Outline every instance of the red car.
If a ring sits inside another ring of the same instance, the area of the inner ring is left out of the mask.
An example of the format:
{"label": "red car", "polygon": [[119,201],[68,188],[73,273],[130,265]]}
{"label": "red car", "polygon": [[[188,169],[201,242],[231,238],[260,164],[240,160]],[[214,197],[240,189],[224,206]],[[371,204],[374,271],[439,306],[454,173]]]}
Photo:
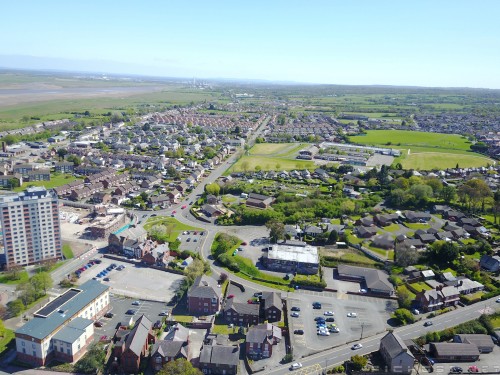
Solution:
{"label": "red car", "polygon": [[173,212],[172,210],[172,214],[175,214],[176,213],[175,209]]}
{"label": "red car", "polygon": [[242,242],[241,244],[242,246],[246,246],[248,244],[246,242]]}
{"label": "red car", "polygon": [[231,294],[227,296],[227,300],[228,299],[234,298],[234,296],[235,295]]}
{"label": "red car", "polygon": [[180,208],[183,209],[184,209],[188,206],[184,205]]}
{"label": "red car", "polygon": [[257,299],[250,299],[246,302],[249,304],[259,304],[259,300]]}

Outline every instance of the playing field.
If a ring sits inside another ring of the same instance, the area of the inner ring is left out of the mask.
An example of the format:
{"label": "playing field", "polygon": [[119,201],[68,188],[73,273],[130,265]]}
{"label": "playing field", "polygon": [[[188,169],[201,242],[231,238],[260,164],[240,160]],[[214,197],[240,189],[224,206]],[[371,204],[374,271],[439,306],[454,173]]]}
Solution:
{"label": "playing field", "polygon": [[400,162],[405,169],[410,169],[429,170],[436,169],[455,168],[457,164],[461,167],[477,167],[495,163],[495,161],[486,157],[470,151],[470,142],[465,138],[459,135],[410,131],[388,130],[376,130],[372,131],[368,131],[367,135],[351,137],[351,142],[362,144],[382,146],[394,148],[401,150],[402,156],[394,161]]}

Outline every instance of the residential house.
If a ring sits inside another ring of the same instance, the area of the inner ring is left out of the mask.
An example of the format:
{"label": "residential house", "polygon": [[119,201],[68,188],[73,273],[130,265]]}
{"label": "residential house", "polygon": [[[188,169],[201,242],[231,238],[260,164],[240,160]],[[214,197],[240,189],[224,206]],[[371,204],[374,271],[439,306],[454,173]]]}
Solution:
{"label": "residential house", "polygon": [[317,237],[317,236],[322,234],[323,232],[324,231],[320,228],[314,225],[308,225],[304,228],[303,233],[306,235],[312,237]]}
{"label": "residential house", "polygon": [[367,227],[374,226],[374,219],[371,217],[367,216],[357,220],[355,223],[358,226],[363,226]]}
{"label": "residential house", "polygon": [[199,367],[204,374],[209,375],[236,375],[238,371],[239,358],[240,353],[238,344],[234,345],[230,344],[227,340],[223,340],[223,337],[215,337],[210,336],[205,342],[201,350],[199,360]]}
{"label": "residential house", "polygon": [[398,220],[399,216],[396,212],[391,214],[383,214],[375,215],[374,218],[374,222],[378,225],[383,227],[388,226]]}
{"label": "residential house", "polygon": [[472,344],[462,343],[451,343],[446,342],[442,343],[429,343],[429,352],[432,357],[437,361],[442,362],[473,362],[478,360],[480,353],[476,345]]}
{"label": "residential house", "polygon": [[15,174],[13,175],[0,175],[0,186],[6,188],[11,188],[11,187],[13,180],[16,180],[20,187],[23,183],[23,179],[21,174]]}
{"label": "residential house", "polygon": [[431,216],[429,213],[421,212],[409,211],[405,211],[405,216],[408,221],[412,223],[419,223],[427,222],[431,220]]}
{"label": "residential house", "polygon": [[380,270],[340,264],[337,269],[339,279],[351,281],[360,282],[362,287],[371,293],[388,296],[394,295],[394,289],[391,283],[389,282],[387,274]]}
{"label": "residential house", "polygon": [[451,306],[455,306],[459,302],[460,298],[460,294],[458,290],[453,286],[439,286],[435,289],[422,291],[416,295],[415,299],[421,307],[421,310],[426,312],[431,311],[438,310],[447,307]]}
{"label": "residential house", "polygon": [[458,334],[454,335],[453,342],[458,343],[472,344],[476,346],[480,353],[491,353],[495,345],[490,335],[484,334]]}
{"label": "residential house", "polygon": [[67,161],[63,161],[61,162],[56,162],[54,168],[55,168],[55,172],[64,173],[73,173],[74,171],[74,163],[72,162]]}
{"label": "residential house", "polygon": [[271,197],[264,195],[254,193],[250,193],[246,202],[246,206],[265,209],[269,207],[273,203],[275,199]]}
{"label": "residential house", "polygon": [[212,217],[216,218],[223,214],[223,212],[215,206],[213,206],[215,205],[205,204],[201,207],[201,211],[208,217]]}
{"label": "residential house", "polygon": [[100,191],[102,192],[97,192],[93,194],[92,199],[92,201],[96,203],[107,204],[111,201],[111,195],[105,192]]}
{"label": "residential house", "polygon": [[28,171],[26,175],[28,179],[30,182],[37,181],[50,181],[51,177],[49,169],[35,169],[31,171]]}
{"label": "residential house", "polygon": [[122,371],[129,373],[135,373],[139,372],[140,365],[143,358],[149,355],[148,349],[150,345],[155,343],[155,336],[152,330],[152,322],[143,314],[136,322],[131,331],[117,343],[115,345],[113,355],[119,359],[119,365]]}
{"label": "residential house", "polygon": [[195,279],[194,283],[188,291],[187,295],[188,303],[188,310],[191,315],[211,315],[216,313],[219,311],[221,302],[221,289],[213,278],[203,275]]}
{"label": "residential house", "polygon": [[481,257],[480,262],[480,267],[485,270],[491,272],[498,272],[500,269],[500,256],[496,255],[492,256],[486,254]]}
{"label": "residential house", "polygon": [[251,327],[247,331],[245,346],[246,350],[246,355],[250,358],[255,359],[268,358],[272,356],[273,346],[278,344],[282,339],[282,333],[280,328],[270,323],[266,323]]}
{"label": "residential house", "polygon": [[152,360],[151,362],[154,370],[159,371],[167,362],[181,358],[188,359],[189,355],[189,329],[178,323],[170,328],[166,336],[155,344],[152,350]]}
{"label": "residential house", "polygon": [[136,227],[130,227],[123,231],[117,234],[113,233],[109,235],[108,240],[108,250],[113,253],[123,254],[129,250],[134,248],[140,244],[146,241],[147,236],[147,232],[141,225]]}
{"label": "residential house", "polygon": [[372,242],[372,246],[380,248],[389,250],[394,248],[394,239],[389,235],[381,235],[375,237]]}
{"label": "residential house", "polygon": [[281,321],[283,304],[280,293],[276,292],[263,292],[260,300],[262,313],[260,314],[269,322],[277,322]]}
{"label": "residential house", "polygon": [[360,238],[370,238],[376,234],[377,234],[377,229],[374,227],[360,225],[360,226],[355,227],[355,231],[356,235]]}
{"label": "residential house", "polygon": [[235,302],[233,298],[228,300],[224,308],[224,316],[227,322],[233,323],[238,326],[245,326],[254,325],[259,323],[260,307],[258,304],[255,304]]}
{"label": "residential house", "polygon": [[393,332],[389,332],[381,339],[380,344],[379,351],[386,365],[389,372],[394,373],[410,374],[412,372],[415,360],[413,354],[409,351],[407,346],[399,336]]}

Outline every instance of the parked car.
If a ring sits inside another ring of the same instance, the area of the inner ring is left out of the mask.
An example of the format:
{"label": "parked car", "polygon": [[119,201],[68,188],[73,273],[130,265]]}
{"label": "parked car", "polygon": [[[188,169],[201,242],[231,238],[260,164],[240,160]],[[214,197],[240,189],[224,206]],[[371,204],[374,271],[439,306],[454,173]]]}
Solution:
{"label": "parked car", "polygon": [[477,373],[479,372],[479,368],[475,365],[471,365],[473,366],[469,366],[468,371],[470,373]]}
{"label": "parked car", "polygon": [[291,308],[291,311],[300,311],[300,307],[297,307],[295,306]]}
{"label": "parked car", "polygon": [[108,313],[104,314],[104,317],[109,318],[111,318],[115,315],[111,312],[106,312]]}
{"label": "parked car", "polygon": [[362,344],[358,343],[356,344],[355,344],[350,348],[353,350],[357,350],[362,348],[363,347]]}
{"label": "parked car", "polygon": [[357,317],[357,313],[353,312],[349,312],[347,315],[347,317],[349,317],[353,318]]}
{"label": "parked car", "polygon": [[294,334],[301,335],[302,335],[304,334],[304,330],[300,329],[296,329],[298,330],[294,330]]}
{"label": "parked car", "polygon": [[141,305],[140,304],[140,301],[138,300],[135,301],[134,302],[133,300],[132,305],[137,306]]}
{"label": "parked car", "polygon": [[95,321],[94,324],[95,327],[102,327],[103,325],[103,323],[99,321]]}
{"label": "parked car", "polygon": [[159,316],[169,316],[169,312],[167,311],[163,311],[159,313]]}
{"label": "parked car", "polygon": [[364,294],[368,292],[367,291],[366,289],[360,289],[359,292],[360,293]]}
{"label": "parked car", "polygon": [[162,324],[160,320],[158,320],[154,323],[153,328],[154,329],[160,329],[162,326]]}
{"label": "parked car", "polygon": [[301,315],[297,312],[292,312],[291,315],[293,317],[298,317]]}
{"label": "parked car", "polygon": [[229,294],[227,297],[227,299],[230,299],[235,297],[234,294]]}
{"label": "parked car", "polygon": [[108,277],[106,277],[102,280],[108,282],[110,281],[110,278]]}
{"label": "parked car", "polygon": [[333,328],[329,328],[329,332],[334,333],[339,333],[340,331],[341,330],[337,327],[331,327]]}
{"label": "parked car", "polygon": [[328,317],[326,320],[326,322],[333,322],[336,320],[332,317]]}
{"label": "parked car", "polygon": [[263,296],[263,293],[261,292],[257,292],[252,296],[256,297],[260,297],[259,298]]}
{"label": "parked car", "polygon": [[126,314],[129,315],[135,315],[137,311],[132,309],[128,309],[130,310],[127,310]]}
{"label": "parked car", "polygon": [[334,312],[332,311],[325,311],[324,314],[326,316],[334,316]]}
{"label": "parked car", "polygon": [[316,321],[325,321],[325,318],[321,317],[322,316],[318,316],[313,319]]}
{"label": "parked car", "polygon": [[424,325],[424,326],[428,327],[426,326],[432,326],[433,324],[433,322],[429,320],[425,322]]}
{"label": "parked car", "polygon": [[460,367],[458,366],[454,366],[450,368],[450,373],[462,373],[463,371],[464,370]]}
{"label": "parked car", "polygon": [[312,307],[313,305],[313,309],[321,309],[321,305],[322,307],[321,303],[317,302],[313,302]]}
{"label": "parked car", "polygon": [[302,368],[302,364],[299,362],[295,362],[297,363],[293,363],[290,367],[290,370],[296,370]]}
{"label": "parked car", "polygon": [[499,297],[496,301],[496,303],[500,303],[500,299]]}

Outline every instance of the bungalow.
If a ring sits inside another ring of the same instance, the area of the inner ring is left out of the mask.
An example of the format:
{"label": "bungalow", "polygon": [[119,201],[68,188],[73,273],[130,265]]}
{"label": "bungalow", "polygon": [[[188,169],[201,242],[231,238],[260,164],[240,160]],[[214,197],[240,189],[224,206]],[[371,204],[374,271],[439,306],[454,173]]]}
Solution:
{"label": "bungalow", "polygon": [[419,231],[415,232],[415,237],[421,240],[424,244],[436,242],[436,238],[434,234],[426,233],[427,232],[420,233],[416,233]]}
{"label": "bungalow", "polygon": [[254,325],[259,323],[260,308],[258,304],[254,304],[244,303],[235,302],[234,299],[229,299],[224,308],[224,316],[227,321],[236,325],[241,326],[245,326]]}
{"label": "bungalow", "polygon": [[372,217],[367,216],[357,220],[355,224],[359,226],[360,225],[367,227],[374,226],[374,221]]}
{"label": "bungalow", "polygon": [[245,342],[246,353],[249,358],[257,359],[264,358],[268,358],[272,356],[273,346],[278,344],[282,339],[282,333],[280,328],[270,323],[266,323],[249,328],[246,337],[246,344]]}
{"label": "bungalow", "polygon": [[324,231],[320,228],[314,225],[308,225],[304,228],[303,233],[311,237],[315,237],[322,234],[323,232]]}
{"label": "bungalow", "polygon": [[396,212],[391,214],[384,214],[376,215],[374,216],[374,220],[376,224],[383,227],[388,226],[398,220],[399,216]]}
{"label": "bungalow", "polygon": [[394,240],[391,236],[387,235],[381,235],[375,237],[372,242],[372,246],[380,248],[389,250],[394,248]]}
{"label": "bungalow", "polygon": [[206,204],[205,204],[201,207],[201,211],[208,217],[214,217],[214,218],[218,217],[224,213],[214,205]]}
{"label": "bungalow", "polygon": [[246,202],[246,206],[247,206],[264,209],[268,208],[274,202],[274,198],[264,195],[254,193],[250,193]]}
{"label": "bungalow", "polygon": [[490,335],[484,334],[458,334],[453,336],[453,342],[458,343],[472,344],[476,346],[480,353],[491,353],[494,347],[494,343]]}
{"label": "bungalow", "polygon": [[355,228],[355,232],[359,238],[370,238],[376,234],[377,234],[377,229],[374,227],[367,227],[360,225],[362,226],[358,226]]}
{"label": "bungalow", "polygon": [[486,255],[486,254],[481,257],[480,262],[480,267],[485,270],[491,272],[498,272],[500,269],[500,256],[496,255],[494,256]]}
{"label": "bungalow", "polygon": [[158,196],[153,196],[149,198],[149,202],[148,203],[149,207],[153,208],[158,207],[164,208],[169,206],[171,202],[170,196],[166,195],[160,195]]}
{"label": "bungalow", "polygon": [[476,345],[472,344],[462,343],[430,343],[429,351],[431,355],[436,361],[443,362],[473,362],[478,360],[480,353]]}
{"label": "bungalow", "polygon": [[410,211],[406,211],[405,214],[406,219],[410,222],[414,223],[421,222],[427,222],[431,220],[431,216],[429,213],[421,212]]}
{"label": "bungalow", "polygon": [[337,267],[338,279],[350,281],[359,282],[371,293],[389,296],[394,295],[394,289],[391,283],[389,282],[387,274],[382,271],[374,269],[353,266],[341,264]]}

